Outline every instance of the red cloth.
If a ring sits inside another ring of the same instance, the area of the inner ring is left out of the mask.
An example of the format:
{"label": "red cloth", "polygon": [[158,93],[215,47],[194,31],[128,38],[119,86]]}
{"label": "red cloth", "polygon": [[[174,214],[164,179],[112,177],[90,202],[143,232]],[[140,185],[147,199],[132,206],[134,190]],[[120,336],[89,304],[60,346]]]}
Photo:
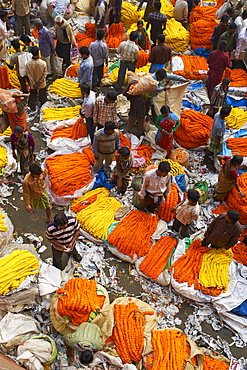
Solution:
{"label": "red cloth", "polygon": [[208,79],[206,83],[208,91],[209,97],[212,95],[214,87],[221,82],[222,78],[222,76],[226,67],[230,68],[232,64],[228,55],[228,54],[223,51],[217,50],[215,50],[210,53],[207,63],[208,62],[209,69],[208,74]]}

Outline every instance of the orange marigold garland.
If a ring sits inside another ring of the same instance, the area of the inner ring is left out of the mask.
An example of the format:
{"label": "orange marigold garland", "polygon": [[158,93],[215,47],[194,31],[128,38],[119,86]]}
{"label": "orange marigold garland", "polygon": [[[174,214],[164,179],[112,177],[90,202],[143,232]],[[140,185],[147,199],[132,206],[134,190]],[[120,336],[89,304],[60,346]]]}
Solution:
{"label": "orange marigold garland", "polygon": [[60,316],[66,316],[70,317],[71,321],[74,325],[79,325],[83,322],[88,322],[91,312],[94,312],[98,310],[103,306],[105,299],[105,295],[97,295],[97,286],[95,281],[86,279],[79,278],[75,278],[68,281],[63,288],[58,289],[56,293],[60,295],[59,297],[57,309]]}
{"label": "orange marigold garland", "polygon": [[233,258],[238,262],[243,264],[243,265],[247,266],[247,247],[244,243],[240,242],[233,247],[232,248],[233,254],[234,254]]}
{"label": "orange marigold garland", "polygon": [[145,257],[141,263],[139,267],[142,272],[146,275],[155,280],[157,279],[160,274],[165,268],[167,264],[169,256],[177,245],[177,240],[169,236],[163,236],[152,248]]}
{"label": "orange marigold garland", "polygon": [[177,185],[172,183],[170,187],[170,193],[167,197],[165,201],[160,206],[158,214],[160,218],[169,223],[170,222],[174,219],[175,215],[175,213],[171,213],[171,210],[177,205],[179,200],[178,195],[178,189]]}
{"label": "orange marigold garland", "polygon": [[64,137],[69,138],[73,140],[76,140],[83,137],[87,137],[88,134],[86,124],[84,118],[81,117],[76,120],[76,121],[73,125],[73,126],[66,128],[59,128],[54,131],[51,138],[51,141],[59,137]]}
{"label": "orange marigold garland", "polygon": [[137,62],[136,60],[136,68],[141,68],[147,65],[148,64],[148,60],[149,56],[144,50],[139,50]]}
{"label": "orange marigold garland", "polygon": [[149,213],[140,211],[132,210],[128,215],[123,218],[115,228],[109,235],[107,240],[109,244],[117,248],[119,252],[121,252],[133,258],[136,253],[139,258],[146,255],[152,245],[151,237],[154,233],[156,229],[158,222],[157,216]]}
{"label": "orange marigold garland", "polygon": [[215,358],[211,358],[210,356],[206,355],[204,356],[203,369],[204,370],[229,370],[229,364],[227,364],[219,359]]}
{"label": "orange marigold garland", "polygon": [[108,33],[108,35],[106,39],[106,43],[109,48],[118,48],[118,47],[123,40],[124,30],[123,24],[121,23],[117,23],[119,24],[112,23],[109,28]]}
{"label": "orange marigold garland", "polygon": [[[247,223],[247,197],[241,197],[238,193],[237,189],[234,187],[229,193],[227,197],[226,202],[229,208],[230,209],[237,210],[240,214],[240,220],[241,224],[246,225]],[[240,191],[242,191],[247,194],[247,174],[245,171],[237,180],[237,181]]]}
{"label": "orange marigold garland", "polygon": [[8,67],[4,65],[0,67],[0,87],[1,89],[5,89],[10,88],[10,84],[8,74]]}
{"label": "orange marigold garland", "polygon": [[147,311],[140,313],[138,311],[138,307],[135,303],[131,302],[127,305],[121,304],[114,304],[114,318],[115,324],[112,337],[114,341],[116,346],[116,350],[124,364],[126,363],[139,362],[141,359],[144,346],[144,336],[143,323],[144,315],[152,315],[155,313],[152,311]]}

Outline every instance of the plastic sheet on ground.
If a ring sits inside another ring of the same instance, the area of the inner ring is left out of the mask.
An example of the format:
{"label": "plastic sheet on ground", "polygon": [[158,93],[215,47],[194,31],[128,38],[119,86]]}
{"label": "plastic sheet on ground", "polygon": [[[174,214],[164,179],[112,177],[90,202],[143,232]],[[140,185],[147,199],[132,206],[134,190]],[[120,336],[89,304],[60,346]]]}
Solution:
{"label": "plastic sheet on ground", "polygon": [[56,138],[51,141],[49,138],[47,141],[47,147],[55,151],[62,149],[66,149],[74,151],[76,151],[84,149],[90,145],[91,145],[91,141],[89,137],[84,137],[77,140],[73,140],[69,138],[61,137],[60,138]]}

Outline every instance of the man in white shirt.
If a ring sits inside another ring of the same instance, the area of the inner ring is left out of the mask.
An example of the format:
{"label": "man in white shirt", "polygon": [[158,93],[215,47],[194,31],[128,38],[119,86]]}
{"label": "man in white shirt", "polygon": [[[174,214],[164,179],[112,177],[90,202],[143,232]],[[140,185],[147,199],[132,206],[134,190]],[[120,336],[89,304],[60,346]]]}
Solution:
{"label": "man in white shirt", "polygon": [[174,9],[174,18],[179,22],[187,29],[188,23],[188,4],[186,0],[177,0]]}
{"label": "man in white shirt", "polygon": [[[238,61],[240,56],[240,52],[242,51],[246,51],[247,49],[247,26],[240,31],[240,32],[237,39],[237,44],[236,49],[234,54],[235,60],[236,61]],[[244,59],[246,63],[246,52],[245,54],[245,58]]]}
{"label": "man in white shirt", "polygon": [[247,10],[243,10],[245,11],[235,19],[234,22],[237,26],[236,34],[239,35],[239,34],[242,29],[242,28],[247,27]]}
{"label": "man in white shirt", "polygon": [[170,171],[170,164],[164,161],[160,163],[157,169],[150,170],[145,174],[142,187],[140,193],[139,193],[141,205],[137,206],[140,210],[144,210],[145,208],[152,213],[157,210],[161,203],[163,203],[167,196],[170,192],[170,182],[171,178]]}
{"label": "man in white shirt", "polygon": [[80,84],[80,88],[82,93],[82,95],[84,98],[82,103],[82,107],[80,113],[82,117],[86,119],[87,130],[91,140],[91,143],[93,143],[95,129],[93,121],[93,117],[95,101],[95,93],[94,91],[90,91],[90,87],[89,85],[84,83],[85,84]]}

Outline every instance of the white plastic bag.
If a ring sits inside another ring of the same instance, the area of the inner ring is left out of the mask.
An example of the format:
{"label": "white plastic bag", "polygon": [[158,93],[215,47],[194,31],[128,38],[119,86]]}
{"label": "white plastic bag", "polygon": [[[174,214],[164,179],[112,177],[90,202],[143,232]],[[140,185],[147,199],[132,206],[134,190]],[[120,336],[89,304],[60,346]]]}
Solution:
{"label": "white plastic bag", "polygon": [[220,20],[222,18],[223,14],[227,12],[227,11],[230,6],[230,0],[229,0],[225,2],[217,11],[215,15],[216,19]]}
{"label": "white plastic bag", "polygon": [[58,75],[62,76],[63,74],[62,70],[63,62],[63,58],[58,57],[58,56],[53,53],[51,56],[51,64],[52,72],[56,74],[57,75]]}
{"label": "white plastic bag", "polygon": [[32,58],[32,54],[28,52],[25,52],[21,54],[18,56],[19,69],[19,72],[21,77],[27,76],[26,66],[27,62],[29,62]]}

